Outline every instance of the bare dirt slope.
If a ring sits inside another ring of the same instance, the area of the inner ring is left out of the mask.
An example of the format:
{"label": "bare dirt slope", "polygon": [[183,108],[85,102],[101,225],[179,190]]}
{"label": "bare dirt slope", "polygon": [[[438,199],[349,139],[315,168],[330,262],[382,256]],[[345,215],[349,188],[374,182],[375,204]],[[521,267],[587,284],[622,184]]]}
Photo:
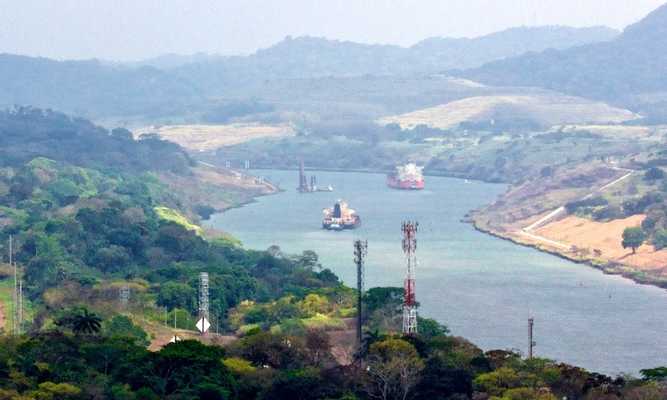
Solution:
{"label": "bare dirt slope", "polygon": [[616,108],[600,102],[596,102],[576,97],[557,95],[500,95],[496,96],[482,96],[472,97],[396,116],[383,117],[379,122],[383,124],[397,123],[404,129],[412,129],[419,125],[426,125],[430,127],[446,130],[454,127],[462,122],[487,121],[494,118],[499,111],[505,112],[510,111],[517,117],[532,120],[546,126],[569,123],[597,123],[601,124],[618,123],[639,118],[636,114],[624,109]]}
{"label": "bare dirt slope", "polygon": [[640,270],[655,272],[667,276],[667,250],[656,251],[652,245],[642,245],[634,255],[631,249],[624,249],[620,243],[624,228],[640,226],[645,216],[640,214],[626,218],[605,222],[598,222],[574,216],[568,216],[560,220],[548,224],[536,230],[536,234],[558,242],[577,247],[579,252],[584,252],[601,259],[614,261],[635,267]]}
{"label": "bare dirt slope", "polygon": [[251,201],[255,197],[275,193],[278,189],[270,183],[248,175],[243,174],[237,171],[207,165],[201,164],[193,169],[193,176],[185,176],[168,173],[163,173],[159,175],[161,181],[167,185],[173,192],[178,194],[182,201],[188,205],[206,204],[219,211]]}
{"label": "bare dirt slope", "polygon": [[277,124],[273,125],[254,123],[235,123],[223,125],[169,125],[157,127],[148,127],[135,130],[133,135],[137,138],[149,134],[155,133],[164,139],[174,142],[192,152],[211,151],[221,147],[233,145],[260,138],[277,138],[287,136],[292,136],[296,133],[289,124]]}

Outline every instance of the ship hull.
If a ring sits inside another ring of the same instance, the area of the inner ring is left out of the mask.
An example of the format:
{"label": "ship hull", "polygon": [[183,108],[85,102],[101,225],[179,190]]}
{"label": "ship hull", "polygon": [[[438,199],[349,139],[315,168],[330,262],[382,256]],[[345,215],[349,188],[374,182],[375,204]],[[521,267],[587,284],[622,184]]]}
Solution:
{"label": "ship hull", "polygon": [[326,230],[336,231],[340,231],[345,230],[354,229],[358,228],[361,224],[361,218],[357,218],[352,222],[336,222],[324,221],[322,224],[322,228]]}
{"label": "ship hull", "polygon": [[401,180],[393,176],[387,176],[387,185],[391,188],[402,190],[423,190],[425,186],[423,179],[415,180]]}

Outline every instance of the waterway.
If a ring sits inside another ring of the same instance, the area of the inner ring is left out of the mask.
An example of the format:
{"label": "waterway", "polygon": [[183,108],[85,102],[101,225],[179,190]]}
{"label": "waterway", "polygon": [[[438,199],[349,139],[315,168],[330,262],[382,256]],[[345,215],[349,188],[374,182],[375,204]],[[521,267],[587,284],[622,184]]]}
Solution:
{"label": "waterway", "polygon": [[[640,369],[667,365],[667,290],[649,286],[643,286],[621,277],[605,275],[598,270],[480,233],[461,220],[468,211],[493,201],[506,187],[501,185],[439,177],[427,177],[427,189],[422,191],[399,191],[386,188],[383,174],[316,172],[318,183],[335,186],[335,192],[300,194],[296,192],[296,172],[263,170],[253,172],[280,185],[285,191],[275,195],[260,198],[254,203],[213,216],[208,224],[231,233],[240,239],[246,248],[265,249],[274,244],[289,253],[298,253],[307,249],[317,251],[322,264],[336,273],[350,286],[356,285],[356,274],[353,262],[352,243],[356,238],[368,240],[366,286],[402,286],[405,271],[401,245],[400,222],[407,219],[419,221],[418,244],[417,295],[421,315],[434,318],[448,326],[453,334],[465,337],[484,349],[518,349],[525,353],[528,347],[527,320],[531,315],[535,320],[536,354],[612,375],[624,372],[637,374]],[[330,206],[338,199],[344,199],[362,216],[363,226],[355,231],[330,232],[321,229],[322,209]]]}

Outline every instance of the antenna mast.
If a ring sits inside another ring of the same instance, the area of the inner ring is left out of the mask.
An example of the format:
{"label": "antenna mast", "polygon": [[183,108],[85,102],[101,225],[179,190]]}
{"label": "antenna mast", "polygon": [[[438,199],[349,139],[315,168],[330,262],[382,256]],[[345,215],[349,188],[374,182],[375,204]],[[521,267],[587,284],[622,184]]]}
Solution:
{"label": "antenna mast", "polygon": [[357,287],[358,291],[357,296],[357,338],[359,346],[361,346],[362,340],[362,326],[363,322],[362,313],[362,307],[364,287],[364,260],[367,254],[367,241],[357,240],[354,243],[354,259],[357,269]]}
{"label": "antenna mast", "polygon": [[128,302],[129,304],[130,295],[131,295],[129,286],[127,283],[123,284],[119,290],[119,296],[120,304],[122,308],[127,308]]}
{"label": "antenna mast", "polygon": [[534,337],[533,333],[534,327],[534,319],[535,318],[531,317],[528,320],[528,330],[529,346],[528,359],[532,359],[533,358],[534,348],[536,344],[536,343],[533,338]]}
{"label": "antenna mast", "polygon": [[416,252],[417,246],[416,234],[418,229],[418,222],[407,221],[402,223],[403,242],[402,240],[403,251],[405,255],[407,267],[406,277],[404,283],[403,325],[403,335],[412,335],[417,333],[417,307],[415,287],[415,271],[417,264]]}
{"label": "antenna mast", "polygon": [[210,327],[209,316],[209,276],[207,272],[200,272],[199,293],[199,316],[200,318],[197,322],[197,328],[203,336]]}

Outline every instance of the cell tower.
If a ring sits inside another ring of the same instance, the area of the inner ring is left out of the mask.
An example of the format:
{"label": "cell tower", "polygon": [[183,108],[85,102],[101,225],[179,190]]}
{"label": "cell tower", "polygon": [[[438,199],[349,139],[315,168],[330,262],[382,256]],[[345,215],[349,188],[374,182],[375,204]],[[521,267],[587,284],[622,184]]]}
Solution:
{"label": "cell tower", "polygon": [[199,319],[197,322],[197,327],[202,335],[208,330],[210,326],[209,317],[209,276],[207,272],[200,272],[199,291]]}
{"label": "cell tower", "polygon": [[362,341],[362,325],[363,321],[362,314],[362,307],[364,287],[364,260],[367,254],[367,241],[357,240],[354,243],[354,259],[357,269],[357,287],[358,291],[357,296],[357,336],[358,344],[361,345]]}
{"label": "cell tower", "polygon": [[418,228],[418,222],[407,221],[402,223],[403,242],[402,240],[403,251],[406,258],[407,272],[404,284],[403,324],[403,335],[412,335],[417,333],[417,307],[415,287],[415,270],[417,266],[417,260],[416,256],[417,242],[416,235]]}
{"label": "cell tower", "polygon": [[528,320],[528,331],[529,345],[528,358],[532,360],[534,353],[534,347],[536,346],[536,342],[534,341],[534,337],[533,333],[534,329],[534,318],[530,317]]}

